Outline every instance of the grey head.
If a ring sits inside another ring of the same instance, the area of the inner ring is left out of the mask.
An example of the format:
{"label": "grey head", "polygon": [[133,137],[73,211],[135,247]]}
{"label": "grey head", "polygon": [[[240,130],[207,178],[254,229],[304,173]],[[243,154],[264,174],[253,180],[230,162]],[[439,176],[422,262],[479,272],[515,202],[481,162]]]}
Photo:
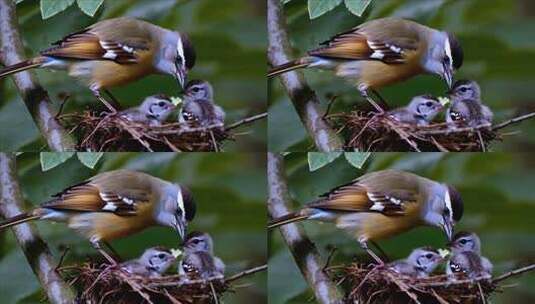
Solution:
{"label": "grey head", "polygon": [[441,263],[443,259],[439,253],[435,249],[428,247],[422,247],[413,250],[407,259],[408,263],[416,268],[416,270],[420,271],[426,274],[429,274],[435,270],[437,266]]}
{"label": "grey head", "polygon": [[196,52],[187,34],[159,28],[161,30],[155,30],[153,34],[158,36],[158,41],[161,43],[158,47],[159,52],[154,55],[154,65],[157,71],[162,74],[172,75],[177,81],[181,89],[184,88],[186,81],[188,71],[194,67],[196,59]]}
{"label": "grey head", "polygon": [[449,240],[451,240],[453,236],[454,228],[455,223],[459,221],[462,217],[464,209],[464,205],[460,194],[454,187],[450,185],[433,182],[424,187],[429,201],[424,206],[422,210],[422,217],[427,225],[438,227],[443,230]]}
{"label": "grey head", "polygon": [[434,30],[427,32],[429,36],[425,37],[428,42],[428,46],[427,51],[422,58],[421,64],[426,72],[440,76],[446,83],[449,89],[451,88],[453,83],[453,77],[454,71],[460,68],[463,63],[463,50],[457,38],[451,33]]}
{"label": "grey head", "polygon": [[153,95],[145,98],[140,107],[140,111],[144,114],[150,119],[155,119],[161,122],[165,121],[173,111],[175,107],[168,96],[162,95]]}
{"label": "grey head", "polygon": [[175,258],[169,250],[165,248],[161,247],[153,247],[146,250],[145,251],[140,258],[139,261],[142,265],[146,266],[148,271],[154,271],[160,274],[164,273],[173,263],[175,260]]}
{"label": "grey head", "polygon": [[166,182],[166,183],[157,184],[159,196],[159,202],[154,209],[154,217],[159,225],[170,227],[174,229],[179,235],[181,239],[184,239],[187,229],[188,223],[192,221],[196,212],[196,204],[192,195],[189,189],[183,185]]}
{"label": "grey head", "polygon": [[192,253],[195,252],[204,252],[213,255],[213,243],[212,239],[208,233],[199,232],[195,231],[188,234],[184,242],[184,251]]}
{"label": "grey head", "polygon": [[476,81],[470,80],[457,80],[449,92],[447,93],[452,101],[469,99],[472,100],[481,101],[481,91],[480,87]]}
{"label": "grey head", "polygon": [[475,233],[471,232],[463,231],[456,233],[452,241],[447,245],[454,253],[467,251],[476,253],[477,255],[481,254],[481,243],[479,237]]}
{"label": "grey head", "polygon": [[200,80],[190,80],[186,86],[185,91],[186,98],[191,99],[203,99],[212,101],[214,97],[213,89],[211,85],[208,81]]}
{"label": "grey head", "polygon": [[424,119],[425,121],[430,122],[441,112],[443,108],[442,104],[438,100],[438,99],[433,96],[429,95],[422,95],[414,97],[411,101],[408,106],[409,111],[415,115],[420,117]]}

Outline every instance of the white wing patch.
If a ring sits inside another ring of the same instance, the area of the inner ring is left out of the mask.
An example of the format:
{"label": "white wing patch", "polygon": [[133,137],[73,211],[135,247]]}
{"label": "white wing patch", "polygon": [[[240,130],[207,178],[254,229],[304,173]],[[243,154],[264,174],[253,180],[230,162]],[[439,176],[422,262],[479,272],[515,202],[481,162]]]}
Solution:
{"label": "white wing patch", "polygon": [[183,197],[182,195],[180,186],[177,186],[178,190],[177,195],[177,201],[178,207],[182,212],[183,217],[185,217],[185,210],[184,206]]}
{"label": "white wing patch", "polygon": [[444,198],[447,209],[448,207],[449,213],[449,217],[452,224],[453,222],[453,213],[451,200],[449,192],[450,191],[446,188],[445,194],[445,198]]}
{"label": "white wing patch", "polygon": [[178,55],[182,60],[182,64],[185,64],[184,50],[182,40],[180,36],[181,35],[178,35],[177,46],[177,51]]}
{"label": "white wing patch", "polygon": [[[367,41],[369,47],[374,51],[370,56],[370,58],[375,59],[381,60],[385,58],[388,54],[390,52],[392,52],[396,54],[403,55],[404,52],[402,48],[393,44],[377,42],[369,41]],[[397,59],[394,61],[402,61],[401,59]]]}
{"label": "white wing patch", "polygon": [[109,202],[101,209],[104,210],[113,212],[117,210],[117,206],[113,202]]}
{"label": "white wing patch", "polygon": [[[133,55],[135,54],[135,50],[134,48],[124,44],[108,41],[106,41],[100,40],[99,43],[104,50],[106,50],[106,52],[102,57],[107,59],[114,60],[115,60],[120,56],[124,57],[129,55],[124,55],[126,54],[124,53]],[[127,61],[131,61],[135,62],[135,59],[130,59]]]}
{"label": "white wing patch", "polygon": [[451,47],[450,43],[449,38],[446,38],[445,43],[444,49],[446,54],[449,59],[450,64],[450,68],[454,69],[453,68],[453,61]]}

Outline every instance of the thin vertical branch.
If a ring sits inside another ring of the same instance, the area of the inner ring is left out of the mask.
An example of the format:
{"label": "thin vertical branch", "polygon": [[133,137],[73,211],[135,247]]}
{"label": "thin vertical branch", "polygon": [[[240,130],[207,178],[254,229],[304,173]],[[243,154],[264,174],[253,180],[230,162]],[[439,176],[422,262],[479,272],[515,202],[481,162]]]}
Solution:
{"label": "thin vertical branch", "polygon": [[[283,238],[287,244],[299,268],[315,295],[318,302],[324,304],[337,304],[342,302],[340,294],[336,287],[323,270],[325,264],[315,246],[306,235],[303,229],[299,225],[293,224],[290,224],[279,227]],[[285,176],[283,159],[281,155],[272,153],[268,153],[268,190],[269,194],[268,209],[269,213],[272,218],[276,218],[290,213],[290,198]]]}
{"label": "thin vertical branch", "polygon": [[[323,114],[319,107],[319,102],[318,98],[305,81],[302,72],[292,71],[279,76],[285,89],[306,129],[313,139],[318,150],[323,152],[338,151],[342,150],[343,146],[341,139],[338,136],[323,119]],[[282,4],[280,0],[268,0],[268,10],[267,14],[268,28],[268,38],[269,42],[268,57],[271,65],[276,66],[289,62],[291,59],[291,51]]]}
{"label": "thin vertical branch", "polygon": [[[16,239],[24,253],[31,267],[38,278],[51,303],[70,304],[74,303],[74,294],[70,287],[61,279],[55,269],[57,263],[52,256],[46,243],[41,239],[33,225],[25,223],[16,226],[12,228],[15,235]],[[7,218],[22,214],[23,199],[17,179],[16,159],[13,155],[9,155],[5,153],[0,153],[0,216]],[[10,278],[3,278],[4,281]]]}
{"label": "thin vertical branch", "polygon": [[[59,124],[55,118],[48,94],[40,85],[32,72],[21,72],[12,76],[16,86],[32,117],[46,141],[50,149],[56,151],[74,150],[75,145],[73,139]],[[13,0],[0,0],[0,61],[5,65],[12,65],[24,61],[24,49],[18,27],[15,4]]]}

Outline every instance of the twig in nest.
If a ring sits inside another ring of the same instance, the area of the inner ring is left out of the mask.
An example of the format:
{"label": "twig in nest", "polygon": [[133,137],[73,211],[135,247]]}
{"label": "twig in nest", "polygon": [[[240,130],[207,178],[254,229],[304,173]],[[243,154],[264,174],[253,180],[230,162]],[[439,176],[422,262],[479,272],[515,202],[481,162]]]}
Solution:
{"label": "twig in nest", "polygon": [[419,126],[401,123],[392,119],[386,115],[361,111],[356,111],[349,113],[342,113],[332,114],[328,117],[329,121],[339,129],[343,129],[347,139],[345,149],[349,150],[372,151],[475,151],[486,150],[492,141],[501,139],[500,135],[488,126],[479,126],[475,128],[466,128],[444,123],[438,123],[427,126]]}
{"label": "twig in nest", "polygon": [[159,126],[150,126],[140,123],[130,121],[116,115],[109,115],[102,117],[92,112],[87,111],[80,114],[65,114],[60,117],[61,121],[75,133],[79,139],[78,149],[92,151],[172,151],[176,152],[183,151],[189,152],[196,151],[222,151],[223,141],[232,140],[236,137],[230,130],[266,117],[266,113],[261,114],[244,119],[232,124],[225,128],[221,125],[198,126],[193,123],[170,123]]}
{"label": "twig in nest", "polygon": [[498,283],[508,278],[535,270],[535,264],[508,272],[492,279],[485,277],[470,279],[462,274],[452,277],[445,275],[435,275],[425,278],[416,278],[401,275],[382,266],[369,268],[371,266],[355,263],[348,266],[341,266],[331,267],[327,270],[339,281],[343,282],[346,290],[346,303],[369,303],[394,304],[415,303],[437,304],[454,303],[487,303],[487,299],[496,291],[502,290]]}
{"label": "twig in nest", "polygon": [[466,127],[444,123],[437,123],[426,126],[416,126],[397,122],[384,115],[362,111],[354,111],[349,113],[339,113],[330,115],[326,118],[340,130],[344,130],[348,139],[345,148],[349,150],[357,149],[363,151],[440,151],[444,152],[453,151],[481,151],[486,152],[491,143],[498,140],[502,140],[504,134],[497,132],[510,125],[535,117],[535,112],[523,115],[492,126],[484,125],[473,127]]}
{"label": "twig in nest", "polygon": [[224,129],[227,131],[227,132],[238,127],[242,126],[242,125],[251,123],[257,120],[263,119],[267,117],[267,113],[261,113],[241,120],[231,124]]}
{"label": "twig in nest", "polygon": [[267,270],[267,265],[256,267],[239,273],[227,278],[216,277],[205,280],[190,280],[178,275],[170,275],[154,278],[142,277],[125,272],[115,266],[110,266],[106,264],[98,265],[87,263],[82,265],[62,267],[60,271],[70,279],[80,292],[79,301],[86,303],[116,303],[120,304],[133,303],[165,303],[198,304],[219,303],[219,298],[231,288],[231,282],[260,271]]}

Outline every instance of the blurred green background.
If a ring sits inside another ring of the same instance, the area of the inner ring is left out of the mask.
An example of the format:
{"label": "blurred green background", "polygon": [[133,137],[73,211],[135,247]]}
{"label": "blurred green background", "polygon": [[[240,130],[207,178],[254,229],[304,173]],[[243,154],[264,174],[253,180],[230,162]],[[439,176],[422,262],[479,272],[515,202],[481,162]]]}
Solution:
{"label": "blurred green background", "polygon": [[[285,7],[292,46],[295,48],[294,57],[301,56],[332,36],[368,20],[389,16],[408,18],[435,28],[451,31],[458,36],[464,49],[465,61],[463,66],[456,75],[456,79],[468,78],[478,81],[482,88],[482,99],[495,111],[495,121],[500,122],[522,113],[535,111],[533,92],[535,86],[534,61],[529,58],[535,57],[535,43],[532,38],[535,27],[535,1],[531,0],[372,0],[363,17],[359,18],[349,12],[344,5],[340,5],[333,10],[313,20],[309,18],[306,2],[292,0]],[[274,151],[299,151],[315,149],[288,98],[285,94],[277,78],[269,82],[269,150]],[[336,103],[331,112],[346,111],[356,104],[365,104],[355,89],[329,72],[310,70],[305,73],[307,81],[322,101],[322,105],[325,109],[330,100],[327,96],[337,95]],[[443,94],[446,89],[443,81],[433,76],[422,75],[400,84],[381,89],[380,93],[393,106],[406,105],[412,96],[428,93],[436,95]],[[491,148],[497,151],[531,151],[535,146],[535,119],[502,130],[508,133],[503,143],[495,143]]]}
{"label": "blurred green background", "polygon": [[[296,208],[337,186],[348,182],[368,172],[390,168],[410,171],[435,180],[453,184],[461,193],[465,206],[465,214],[455,229],[473,231],[480,236],[482,243],[482,253],[495,264],[494,276],[535,262],[535,192],[533,192],[533,182],[535,178],[535,162],[530,154],[483,153],[373,153],[361,171],[352,166],[342,157],[314,172],[309,171],[306,153],[291,153],[285,156],[289,187]],[[268,234],[269,249],[268,295],[270,304],[302,304],[309,303],[313,296],[297,268],[277,229]],[[325,259],[329,253],[328,246],[333,245],[338,249],[330,265],[349,263],[356,254],[361,258],[366,258],[356,241],[330,224],[320,224],[316,222],[304,223],[305,229],[312,241],[317,245]],[[446,239],[440,230],[425,227],[415,229],[392,239],[379,241],[379,245],[394,259],[406,257],[413,248],[428,245],[436,247],[444,246]],[[516,277],[504,282],[508,286],[503,293],[497,293],[490,299],[494,304],[507,303],[535,303],[535,273],[531,272],[520,277]]]}
{"label": "blurred green background", "polygon": [[[170,181],[179,182],[190,186],[198,206],[196,218],[188,227],[189,231],[199,230],[210,233],[214,240],[215,254],[223,259],[227,266],[227,275],[231,275],[249,268],[265,264],[267,252],[265,226],[266,221],[265,202],[266,193],[265,164],[265,154],[255,153],[242,154],[236,153],[230,154],[204,153],[188,154],[160,153],[107,153],[99,162],[95,171],[87,168],[74,157],[50,171],[42,172],[38,153],[23,153],[17,157],[18,169],[21,187],[29,208],[49,199],[51,195],[70,185],[81,181],[100,172],[122,168],[139,170]],[[28,265],[10,230],[0,234],[0,287],[1,303],[42,303],[43,295],[38,282]],[[36,223],[40,233],[58,259],[66,245],[70,250],[63,265],[67,265],[87,260],[87,256],[99,256],[85,240],[61,224],[44,223]],[[155,227],[124,239],[110,242],[123,259],[135,258],[141,254],[145,248],[157,245],[176,248],[179,240],[173,230],[162,227]],[[267,273],[261,272],[236,282],[235,291],[226,294],[222,300],[226,303],[266,303]]]}
{"label": "blurred green background", "polygon": [[[74,5],[50,19],[42,20],[38,1],[24,1],[16,6],[27,56],[32,56],[69,33],[79,30],[100,20],[122,16],[129,16],[143,19],[170,29],[175,29],[189,33],[197,51],[197,64],[189,74],[188,79],[205,79],[211,82],[214,87],[216,102],[224,108],[227,114],[227,123],[231,123],[243,118],[266,111],[265,51],[267,46],[265,19],[265,0],[227,0],[223,1],[201,0],[106,0],[93,19],[85,15]],[[0,81],[0,151],[34,151],[38,149],[46,149],[40,135],[9,78]],[[72,96],[66,105],[65,112],[100,106],[88,90],[68,77],[65,72],[38,71],[38,75],[42,85],[48,90],[54,104],[58,108],[66,93]],[[153,75],[126,86],[110,89],[125,108],[139,104],[144,97],[152,94],[163,93],[173,96],[178,95],[177,82],[170,77]],[[227,142],[223,148],[228,151],[265,151],[266,143],[267,122],[263,120],[238,129],[237,142]]]}

